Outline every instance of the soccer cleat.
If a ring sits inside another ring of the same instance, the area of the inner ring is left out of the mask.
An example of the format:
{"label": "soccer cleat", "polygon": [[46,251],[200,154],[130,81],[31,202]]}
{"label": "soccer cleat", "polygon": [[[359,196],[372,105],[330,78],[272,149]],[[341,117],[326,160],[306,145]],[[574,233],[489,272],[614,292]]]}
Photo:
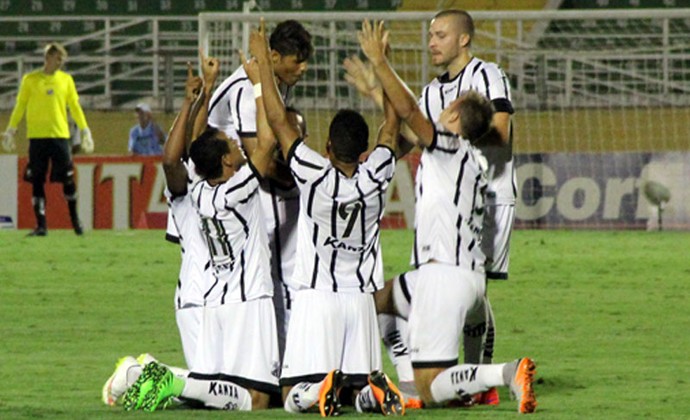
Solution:
{"label": "soccer cleat", "polygon": [[422,400],[417,398],[409,398],[405,400],[405,410],[412,409],[420,409],[424,408],[424,404]]}
{"label": "soccer cleat", "polygon": [[404,415],[405,409],[404,399],[402,394],[395,385],[382,371],[373,371],[368,377],[368,382],[371,388],[375,398],[383,414],[387,416],[392,415]]}
{"label": "soccer cleat", "polygon": [[487,405],[492,406],[499,405],[500,401],[499,393],[494,386],[486,391],[473,395],[472,397],[474,405]]}
{"label": "soccer cleat", "polygon": [[528,358],[523,358],[517,360],[517,366],[513,377],[510,382],[510,388],[511,394],[518,402],[518,413],[531,413],[536,410],[537,402],[532,385],[534,376],[536,372],[536,367],[533,361]]}
{"label": "soccer cleat", "polygon": [[136,359],[140,365],[145,366],[150,363],[153,362],[158,362],[158,360],[150,354],[148,353],[143,353],[139,355]]}
{"label": "soccer cleat", "polygon": [[318,402],[319,406],[319,410],[322,417],[337,416],[339,415],[341,406],[339,402],[338,393],[342,385],[343,375],[341,371],[336,369],[327,374],[319,391],[319,398]]}
{"label": "soccer cleat", "polygon": [[123,401],[123,406],[126,411],[136,410],[141,408],[145,397],[153,388],[158,380],[164,375],[167,368],[155,362],[151,362],[144,366],[142,373],[134,384],[126,391]]}
{"label": "soccer cleat", "polygon": [[142,405],[143,410],[151,412],[159,408],[165,409],[174,397],[179,397],[184,387],[184,381],[173,374],[171,370],[161,365],[165,373],[155,383],[153,387],[145,396]]}
{"label": "soccer cleat", "polygon": [[80,220],[78,219],[74,220],[72,220],[72,223],[74,231],[76,235],[81,236],[83,235],[83,226]]}
{"label": "soccer cleat", "polygon": [[43,227],[38,227],[32,231],[28,234],[27,235],[28,237],[41,236],[47,236],[47,229]]}
{"label": "soccer cleat", "polygon": [[105,383],[102,389],[102,401],[107,405],[112,406],[116,405],[117,400],[127,391],[127,375],[130,368],[134,366],[138,366],[137,360],[130,356],[126,356],[119,359],[113,373]]}

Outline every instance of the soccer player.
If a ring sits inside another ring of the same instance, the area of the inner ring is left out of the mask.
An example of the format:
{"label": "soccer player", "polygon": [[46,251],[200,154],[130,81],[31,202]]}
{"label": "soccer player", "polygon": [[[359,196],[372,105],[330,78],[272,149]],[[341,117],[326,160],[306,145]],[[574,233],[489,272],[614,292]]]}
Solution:
{"label": "soccer player", "polygon": [[[181,266],[175,294],[176,319],[181,339],[183,351],[188,369],[194,371],[198,335],[201,325],[205,293],[215,281],[210,268],[211,263],[207,245],[199,227],[199,218],[189,196],[191,189],[199,180],[188,157],[188,150],[194,127],[198,119],[203,120],[205,126],[208,99],[218,74],[219,66],[217,59],[204,57],[202,52],[200,55],[203,78],[195,77],[189,64],[183,104],[173,125],[163,151],[163,168],[165,172],[167,187],[165,191],[177,240],[181,248]],[[147,363],[154,360],[145,354],[136,359],[128,356],[119,359],[114,372],[104,385],[102,393],[103,402],[110,406],[115,405],[118,400],[138,379]],[[172,367],[176,374],[186,377],[189,371]]]}
{"label": "soccer player", "polygon": [[[488,99],[473,91],[465,92],[454,99],[440,112],[438,123],[433,123],[421,110],[411,93],[391,67],[384,55],[389,35],[383,28],[383,22],[370,23],[365,20],[358,36],[363,51],[371,63],[378,79],[400,118],[415,132],[417,144],[423,149],[416,184],[415,242],[412,261],[416,269],[393,279],[394,303],[408,302],[411,356],[416,386],[422,400],[428,406],[453,400],[468,400],[473,395],[497,386],[508,386],[519,401],[518,411],[524,413],[534,412],[537,404],[531,385],[536,366],[528,357],[504,364],[457,364],[460,338],[465,325],[483,311],[485,289],[484,254],[480,247],[484,208],[484,191],[487,187],[483,158],[474,145],[487,140],[494,111]],[[411,299],[400,299],[407,294]]]}
{"label": "soccer player", "polygon": [[311,149],[301,140],[299,131],[289,122],[275,83],[273,67],[262,20],[259,31],[253,31],[250,37],[250,51],[259,64],[260,82],[254,88],[261,91],[268,121],[279,142],[282,152],[292,171],[300,192],[300,208],[294,273],[289,281],[295,292],[280,382],[283,387],[284,405],[287,412],[303,412],[317,406],[322,416],[338,415],[340,407],[338,392],[345,383],[355,388],[363,388],[359,395],[384,414],[403,413],[402,397],[397,389],[381,371],[379,339],[372,293],[383,285],[379,238],[381,218],[384,210],[386,190],[393,176],[396,159],[398,120],[387,105],[386,120],[380,131],[377,146],[363,163],[359,163],[359,156],[368,149],[368,128],[362,116],[352,110],[340,110],[331,121],[326,158]]}
{"label": "soccer player", "polygon": [[81,131],[81,149],[88,153],[92,153],[95,146],[83,112],[72,76],[60,69],[67,58],[67,53],[63,46],[57,43],[49,43],[44,49],[44,67],[25,75],[22,80],[14,109],[3,137],[3,147],[7,152],[15,149],[15,137],[18,125],[26,112],[27,134],[29,141],[29,160],[24,179],[32,184],[32,201],[37,227],[28,236],[47,236],[45,185],[49,162],[51,163],[50,182],[62,182],[64,195],[67,202],[73,229],[77,235],[83,235],[83,228],[77,213],[77,195],[71,151],[67,114],[68,109]]}
{"label": "soccer player", "polygon": [[[279,334],[279,347],[282,359],[284,342],[289,314],[291,292],[284,281],[292,275],[294,253],[296,242],[296,224],[299,201],[297,197],[299,193],[289,171],[281,170],[278,163],[278,170],[264,179],[261,184],[260,197],[265,216],[271,254],[272,277],[275,291],[274,296]],[[244,66],[239,66],[216,90],[210,102],[208,124],[226,133],[229,138],[240,140],[246,154],[250,158],[256,146],[257,111],[251,83],[247,76]],[[296,20],[286,20],[278,24],[270,35],[271,59],[284,101],[288,100],[292,88],[300,79],[307,69],[307,63],[313,52],[311,34]]]}
{"label": "soccer player", "polygon": [[[511,100],[510,87],[507,77],[497,64],[484,61],[472,55],[471,48],[474,35],[474,23],[467,11],[451,9],[438,12],[430,23],[429,46],[433,64],[444,67],[446,71],[424,88],[419,102],[422,110],[429,120],[438,121],[445,103],[469,90],[477,91],[488,98],[496,111],[492,123],[497,132],[496,141],[479,146],[488,163],[488,187],[486,191],[486,212],[482,229],[481,247],[486,257],[485,270],[487,279],[508,279],[510,237],[513,225],[517,190],[512,153],[512,133],[511,116],[514,112]],[[465,333],[465,361],[469,363],[491,363],[493,358],[493,346],[495,339],[495,322],[489,301],[486,297],[486,319],[475,326],[467,326]],[[488,402],[487,397],[498,401],[498,394],[483,396],[482,402]],[[486,343],[482,349],[482,330],[486,330]]]}

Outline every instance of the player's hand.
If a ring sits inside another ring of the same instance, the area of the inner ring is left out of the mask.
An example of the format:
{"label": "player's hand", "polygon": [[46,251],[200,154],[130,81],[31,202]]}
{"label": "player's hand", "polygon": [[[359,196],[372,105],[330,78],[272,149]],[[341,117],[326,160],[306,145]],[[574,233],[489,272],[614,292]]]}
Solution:
{"label": "player's hand", "polygon": [[355,87],[362,96],[367,97],[372,96],[373,91],[380,89],[380,86],[376,77],[376,76],[369,63],[365,63],[356,55],[352,55],[354,56],[344,59],[343,66],[346,72],[344,78],[351,86]]}
{"label": "player's hand", "polygon": [[384,21],[374,21],[372,25],[368,20],[364,20],[362,24],[362,30],[357,33],[358,38],[361,47],[364,53],[372,64],[376,65],[382,62],[386,59],[386,52],[388,49],[388,42],[389,32],[384,29]]}
{"label": "player's hand", "polygon": [[81,148],[84,152],[88,154],[93,153],[94,149],[94,144],[92,136],[90,129],[87,127],[81,130]]}
{"label": "player's hand", "polygon": [[216,81],[219,74],[220,68],[220,64],[218,59],[214,57],[210,57],[206,56],[204,50],[200,48],[199,55],[204,83],[204,85],[209,93]]}
{"label": "player's hand", "polygon": [[248,77],[252,84],[260,83],[260,72],[258,63],[256,59],[254,58],[247,59],[243,52],[240,50],[238,50],[238,54],[239,54],[242,65]]}
{"label": "player's hand", "polygon": [[268,43],[266,39],[265,20],[261,18],[258,30],[252,31],[250,35],[249,46],[249,51],[251,55],[259,60],[264,59],[269,57],[269,50]]}
{"label": "player's hand", "polygon": [[191,62],[187,62],[187,78],[185,84],[185,98],[193,102],[196,100],[201,90],[204,85],[204,83],[200,77],[194,76],[193,69]]}
{"label": "player's hand", "polygon": [[3,142],[2,140],[3,149],[7,152],[15,151],[16,145],[15,137],[17,129],[15,128],[8,127],[3,135]]}

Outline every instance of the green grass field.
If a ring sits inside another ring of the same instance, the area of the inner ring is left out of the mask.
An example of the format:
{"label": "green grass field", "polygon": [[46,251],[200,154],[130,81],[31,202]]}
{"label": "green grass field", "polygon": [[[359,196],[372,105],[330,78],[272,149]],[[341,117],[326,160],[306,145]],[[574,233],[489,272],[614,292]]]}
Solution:
{"label": "green grass field", "polygon": [[[690,233],[660,232],[516,231],[512,243],[511,281],[490,283],[489,291],[499,327],[496,349],[496,361],[507,361],[526,354],[536,359],[538,369],[536,389],[539,405],[536,416],[549,418],[685,418],[690,416],[689,382],[690,368],[686,349],[690,348],[688,289],[690,277]],[[179,261],[178,247],[163,241],[163,231],[93,231],[80,238],[69,231],[53,231],[45,238],[25,238],[26,231],[0,231],[0,418],[92,419],[97,418],[218,418],[229,416],[260,418],[297,418],[278,409],[253,413],[170,410],[158,413],[129,413],[102,405],[100,398],[101,387],[121,355],[149,352],[169,364],[183,364],[173,313],[173,296]],[[510,418],[516,416],[516,405],[501,391],[502,403],[497,407],[410,411],[411,418],[491,417]],[[384,231],[384,259],[388,276],[406,270],[412,236],[410,231]],[[350,408],[344,415],[357,416]]]}

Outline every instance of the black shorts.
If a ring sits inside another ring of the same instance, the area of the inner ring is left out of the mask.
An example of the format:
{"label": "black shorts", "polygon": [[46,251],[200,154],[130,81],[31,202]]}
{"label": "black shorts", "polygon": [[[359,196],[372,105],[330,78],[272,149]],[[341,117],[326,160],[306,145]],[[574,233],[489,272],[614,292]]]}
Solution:
{"label": "black shorts", "polygon": [[36,180],[44,181],[47,173],[50,161],[51,165],[50,182],[64,182],[72,178],[74,173],[74,168],[68,139],[58,138],[31,138],[29,148],[29,161],[25,175],[25,180],[32,182]]}

